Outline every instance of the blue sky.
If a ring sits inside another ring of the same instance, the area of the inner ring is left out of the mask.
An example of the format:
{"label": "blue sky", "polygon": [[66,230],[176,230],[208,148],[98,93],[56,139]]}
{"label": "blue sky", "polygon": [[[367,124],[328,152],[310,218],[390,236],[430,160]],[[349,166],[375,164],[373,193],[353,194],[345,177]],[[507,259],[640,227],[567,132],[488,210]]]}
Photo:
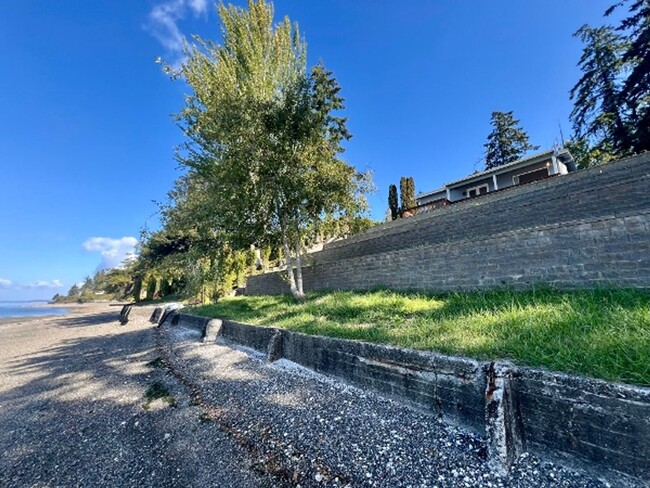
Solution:
{"label": "blue sky", "polygon": [[[0,42],[4,69],[0,81],[3,115],[0,119],[0,300],[48,298],[103,267],[114,265],[131,249],[143,226],[157,226],[155,201],[161,201],[179,173],[172,152],[183,136],[170,117],[182,106],[186,86],[165,76],[154,61],[158,55],[171,62],[179,61],[179,38],[194,34],[217,40],[219,33],[214,3],[203,0],[95,0],[87,3],[76,0],[23,0],[4,4],[0,18]],[[580,75],[575,67],[582,45],[570,35],[583,24],[602,25],[602,14],[613,0],[491,0],[408,0],[398,3],[379,0],[276,0],[276,18],[286,15],[298,22],[307,41],[310,66],[322,59],[341,84],[352,134],[345,158],[361,170],[372,169],[378,190],[370,199],[374,219],[385,217],[388,184],[399,182],[400,176],[414,176],[417,192],[425,192],[478,169],[492,110],[514,111],[534,143],[546,148],[559,141],[559,126],[569,135],[570,89]]]}

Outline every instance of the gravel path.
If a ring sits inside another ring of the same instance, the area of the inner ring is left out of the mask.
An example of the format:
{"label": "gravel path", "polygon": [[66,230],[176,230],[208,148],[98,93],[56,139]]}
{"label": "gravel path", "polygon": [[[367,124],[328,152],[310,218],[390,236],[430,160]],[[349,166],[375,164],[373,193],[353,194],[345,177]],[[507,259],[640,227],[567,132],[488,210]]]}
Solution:
{"label": "gravel path", "polygon": [[502,477],[490,470],[485,460],[486,447],[481,440],[399,404],[321,376],[284,360],[268,365],[258,353],[227,344],[200,344],[197,330],[165,325],[158,330],[162,361],[192,392],[193,399],[203,410],[206,421],[211,420],[248,447],[261,469],[274,474],[285,486],[441,487],[599,487],[608,485],[594,478],[537,459],[524,453],[508,476]]}
{"label": "gravel path", "polygon": [[[249,451],[215,424],[202,422],[201,409],[192,405],[187,391],[155,361],[155,329],[144,320],[130,322],[127,327],[119,327],[117,320],[119,309],[105,304],[74,308],[69,315],[34,319],[7,319],[0,322],[0,487],[136,486],[140,487],[193,486],[244,487],[274,486],[274,482],[266,475],[255,470]],[[215,453],[207,461],[206,452]]]}

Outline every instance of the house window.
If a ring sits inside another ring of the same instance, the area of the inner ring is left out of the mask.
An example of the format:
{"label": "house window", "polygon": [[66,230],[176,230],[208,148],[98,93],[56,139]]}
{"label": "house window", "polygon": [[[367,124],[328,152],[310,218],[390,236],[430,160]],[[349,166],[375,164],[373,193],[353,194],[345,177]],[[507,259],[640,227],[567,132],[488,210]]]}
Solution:
{"label": "house window", "polygon": [[528,172],[513,176],[513,183],[516,185],[520,184],[524,184],[543,179],[547,178],[549,176],[549,172],[548,168],[544,167],[544,168],[529,172]]}
{"label": "house window", "polygon": [[471,188],[468,189],[466,194],[470,198],[472,198],[481,195],[487,194],[489,190],[488,184],[485,184]]}

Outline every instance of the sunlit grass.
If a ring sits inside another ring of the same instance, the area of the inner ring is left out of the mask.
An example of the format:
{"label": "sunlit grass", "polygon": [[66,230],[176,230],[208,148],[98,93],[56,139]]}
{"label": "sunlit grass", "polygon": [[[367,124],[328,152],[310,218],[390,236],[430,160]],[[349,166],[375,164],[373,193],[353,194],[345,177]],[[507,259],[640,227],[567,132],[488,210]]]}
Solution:
{"label": "sunlit grass", "polygon": [[508,360],[518,364],[544,367],[553,370],[577,373],[609,380],[650,385],[650,292],[632,289],[579,291],[559,291],[546,288],[521,292],[504,290],[486,292],[432,294],[399,293],[390,291],[311,293],[305,303],[298,304],[289,296],[238,297],[224,299],[216,304],[193,308],[190,312],[201,315],[227,318],[247,323],[284,328],[298,332],[374,342],[491,360]]}

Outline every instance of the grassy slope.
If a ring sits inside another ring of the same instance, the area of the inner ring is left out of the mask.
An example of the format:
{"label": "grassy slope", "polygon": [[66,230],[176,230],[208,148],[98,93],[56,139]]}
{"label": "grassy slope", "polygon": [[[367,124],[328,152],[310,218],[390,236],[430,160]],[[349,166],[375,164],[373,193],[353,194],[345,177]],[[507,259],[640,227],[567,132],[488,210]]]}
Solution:
{"label": "grassy slope", "polygon": [[207,316],[228,318],[242,322],[284,328],[299,332],[388,344],[484,359],[505,359],[521,365],[540,366],[553,370],[577,373],[604,379],[650,386],[650,292],[641,290],[604,290],[565,292],[543,289],[523,292],[501,290],[488,292],[436,294],[429,295],[380,291],[364,293],[352,292],[311,293],[306,303],[296,304],[290,296],[239,297],[224,299],[217,304],[193,308],[192,313]]}

